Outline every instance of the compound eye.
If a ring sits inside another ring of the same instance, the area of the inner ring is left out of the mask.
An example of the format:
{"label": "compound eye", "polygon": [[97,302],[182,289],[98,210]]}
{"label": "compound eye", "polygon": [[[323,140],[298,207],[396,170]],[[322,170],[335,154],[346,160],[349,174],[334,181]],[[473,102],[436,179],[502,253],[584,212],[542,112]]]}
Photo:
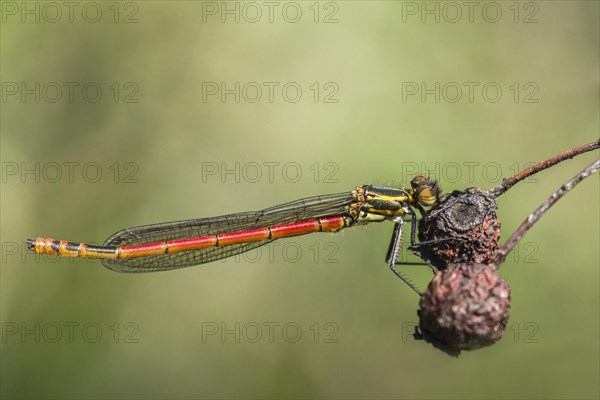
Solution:
{"label": "compound eye", "polygon": [[424,187],[418,194],[418,201],[422,206],[426,206],[428,207],[434,205],[438,199],[437,198],[437,194],[435,190],[433,188],[429,187]]}
{"label": "compound eye", "polygon": [[411,181],[411,187],[415,190],[420,186],[424,184],[430,180],[427,177],[419,175],[416,175]]}

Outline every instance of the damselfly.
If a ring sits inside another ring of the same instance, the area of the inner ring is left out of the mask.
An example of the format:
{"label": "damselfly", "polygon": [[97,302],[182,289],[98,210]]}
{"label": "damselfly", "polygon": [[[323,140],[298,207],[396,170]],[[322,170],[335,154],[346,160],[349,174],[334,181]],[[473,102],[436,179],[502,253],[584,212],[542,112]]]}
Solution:
{"label": "damselfly", "polygon": [[156,224],[124,229],[114,234],[101,246],[55,240],[51,238],[31,238],[27,240],[27,248],[41,254],[101,259],[105,267],[118,272],[144,272],[170,270],[211,262],[248,251],[280,238],[298,236],[316,232],[336,232],[355,225],[391,220],[395,225],[386,260],[391,270],[415,291],[419,293],[415,286],[396,269],[397,256],[401,246],[401,238],[404,219],[410,217],[411,225],[410,241],[412,246],[418,246],[415,239],[417,220],[415,209],[425,216],[424,207],[431,207],[439,200],[441,189],[435,181],[423,176],[417,176],[411,180],[411,188],[396,188],[367,185],[359,186],[351,192],[306,198],[258,211],[233,214],[210,218],[204,218]]}

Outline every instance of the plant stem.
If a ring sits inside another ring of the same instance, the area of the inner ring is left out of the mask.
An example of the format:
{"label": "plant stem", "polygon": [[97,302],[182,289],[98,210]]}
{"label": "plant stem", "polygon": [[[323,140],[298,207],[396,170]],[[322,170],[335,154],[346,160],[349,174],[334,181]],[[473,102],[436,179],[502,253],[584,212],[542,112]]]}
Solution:
{"label": "plant stem", "polygon": [[527,231],[540,219],[543,214],[568,192],[584,179],[595,173],[600,167],[600,158],[586,168],[566,183],[554,193],[539,207],[531,214],[527,218],[511,236],[505,243],[500,250],[493,263],[497,269],[503,263],[510,252]]}
{"label": "plant stem", "polygon": [[549,159],[541,162],[525,170],[520,172],[509,178],[505,179],[502,183],[487,192],[496,197],[500,196],[517,183],[530,176],[536,173],[553,166],[561,162],[581,154],[587,152],[600,148],[600,140],[569,150]]}

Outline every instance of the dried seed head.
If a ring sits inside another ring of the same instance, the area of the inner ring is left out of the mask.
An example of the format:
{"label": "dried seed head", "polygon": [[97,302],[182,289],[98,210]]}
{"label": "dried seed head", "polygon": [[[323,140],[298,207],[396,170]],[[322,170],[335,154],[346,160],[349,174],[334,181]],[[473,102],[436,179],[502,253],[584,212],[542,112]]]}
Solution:
{"label": "dried seed head", "polygon": [[423,259],[441,271],[451,265],[462,263],[476,264],[474,263],[491,264],[499,250],[500,222],[496,215],[497,203],[494,197],[476,188],[470,188],[462,192],[456,191],[446,196],[428,212],[426,218],[421,219],[419,223],[419,240],[423,242],[436,241],[440,242],[418,246],[414,252]]}
{"label": "dried seed head", "polygon": [[501,338],[508,321],[510,305],[510,290],[506,281],[498,275],[496,269],[485,265],[477,264],[461,264],[449,268],[437,274],[422,295],[418,315],[420,320],[419,325],[420,332],[415,335],[418,339],[423,339],[452,355],[458,355],[461,350],[472,350],[493,344]]}

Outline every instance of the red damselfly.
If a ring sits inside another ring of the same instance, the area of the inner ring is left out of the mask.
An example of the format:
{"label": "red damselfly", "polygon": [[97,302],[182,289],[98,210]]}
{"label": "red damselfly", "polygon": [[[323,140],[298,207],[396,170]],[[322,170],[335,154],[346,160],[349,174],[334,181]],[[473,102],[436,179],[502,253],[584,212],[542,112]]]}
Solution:
{"label": "red damselfly", "polygon": [[405,218],[411,218],[411,246],[418,246],[415,239],[417,220],[415,209],[425,216],[424,207],[430,207],[439,200],[441,190],[435,181],[423,176],[417,176],[412,179],[410,188],[395,188],[370,185],[359,186],[352,192],[311,197],[287,203],[259,211],[239,213],[222,216],[148,225],[124,229],[115,233],[101,246],[55,240],[51,238],[31,238],[27,240],[27,248],[41,254],[101,259],[105,267],[118,272],[146,272],[176,269],[210,262],[248,251],[280,238],[297,236],[317,232],[334,232],[356,225],[391,220],[395,225],[386,260],[391,270],[415,291],[419,293],[416,287],[395,268],[398,253],[400,249],[403,223]]}

